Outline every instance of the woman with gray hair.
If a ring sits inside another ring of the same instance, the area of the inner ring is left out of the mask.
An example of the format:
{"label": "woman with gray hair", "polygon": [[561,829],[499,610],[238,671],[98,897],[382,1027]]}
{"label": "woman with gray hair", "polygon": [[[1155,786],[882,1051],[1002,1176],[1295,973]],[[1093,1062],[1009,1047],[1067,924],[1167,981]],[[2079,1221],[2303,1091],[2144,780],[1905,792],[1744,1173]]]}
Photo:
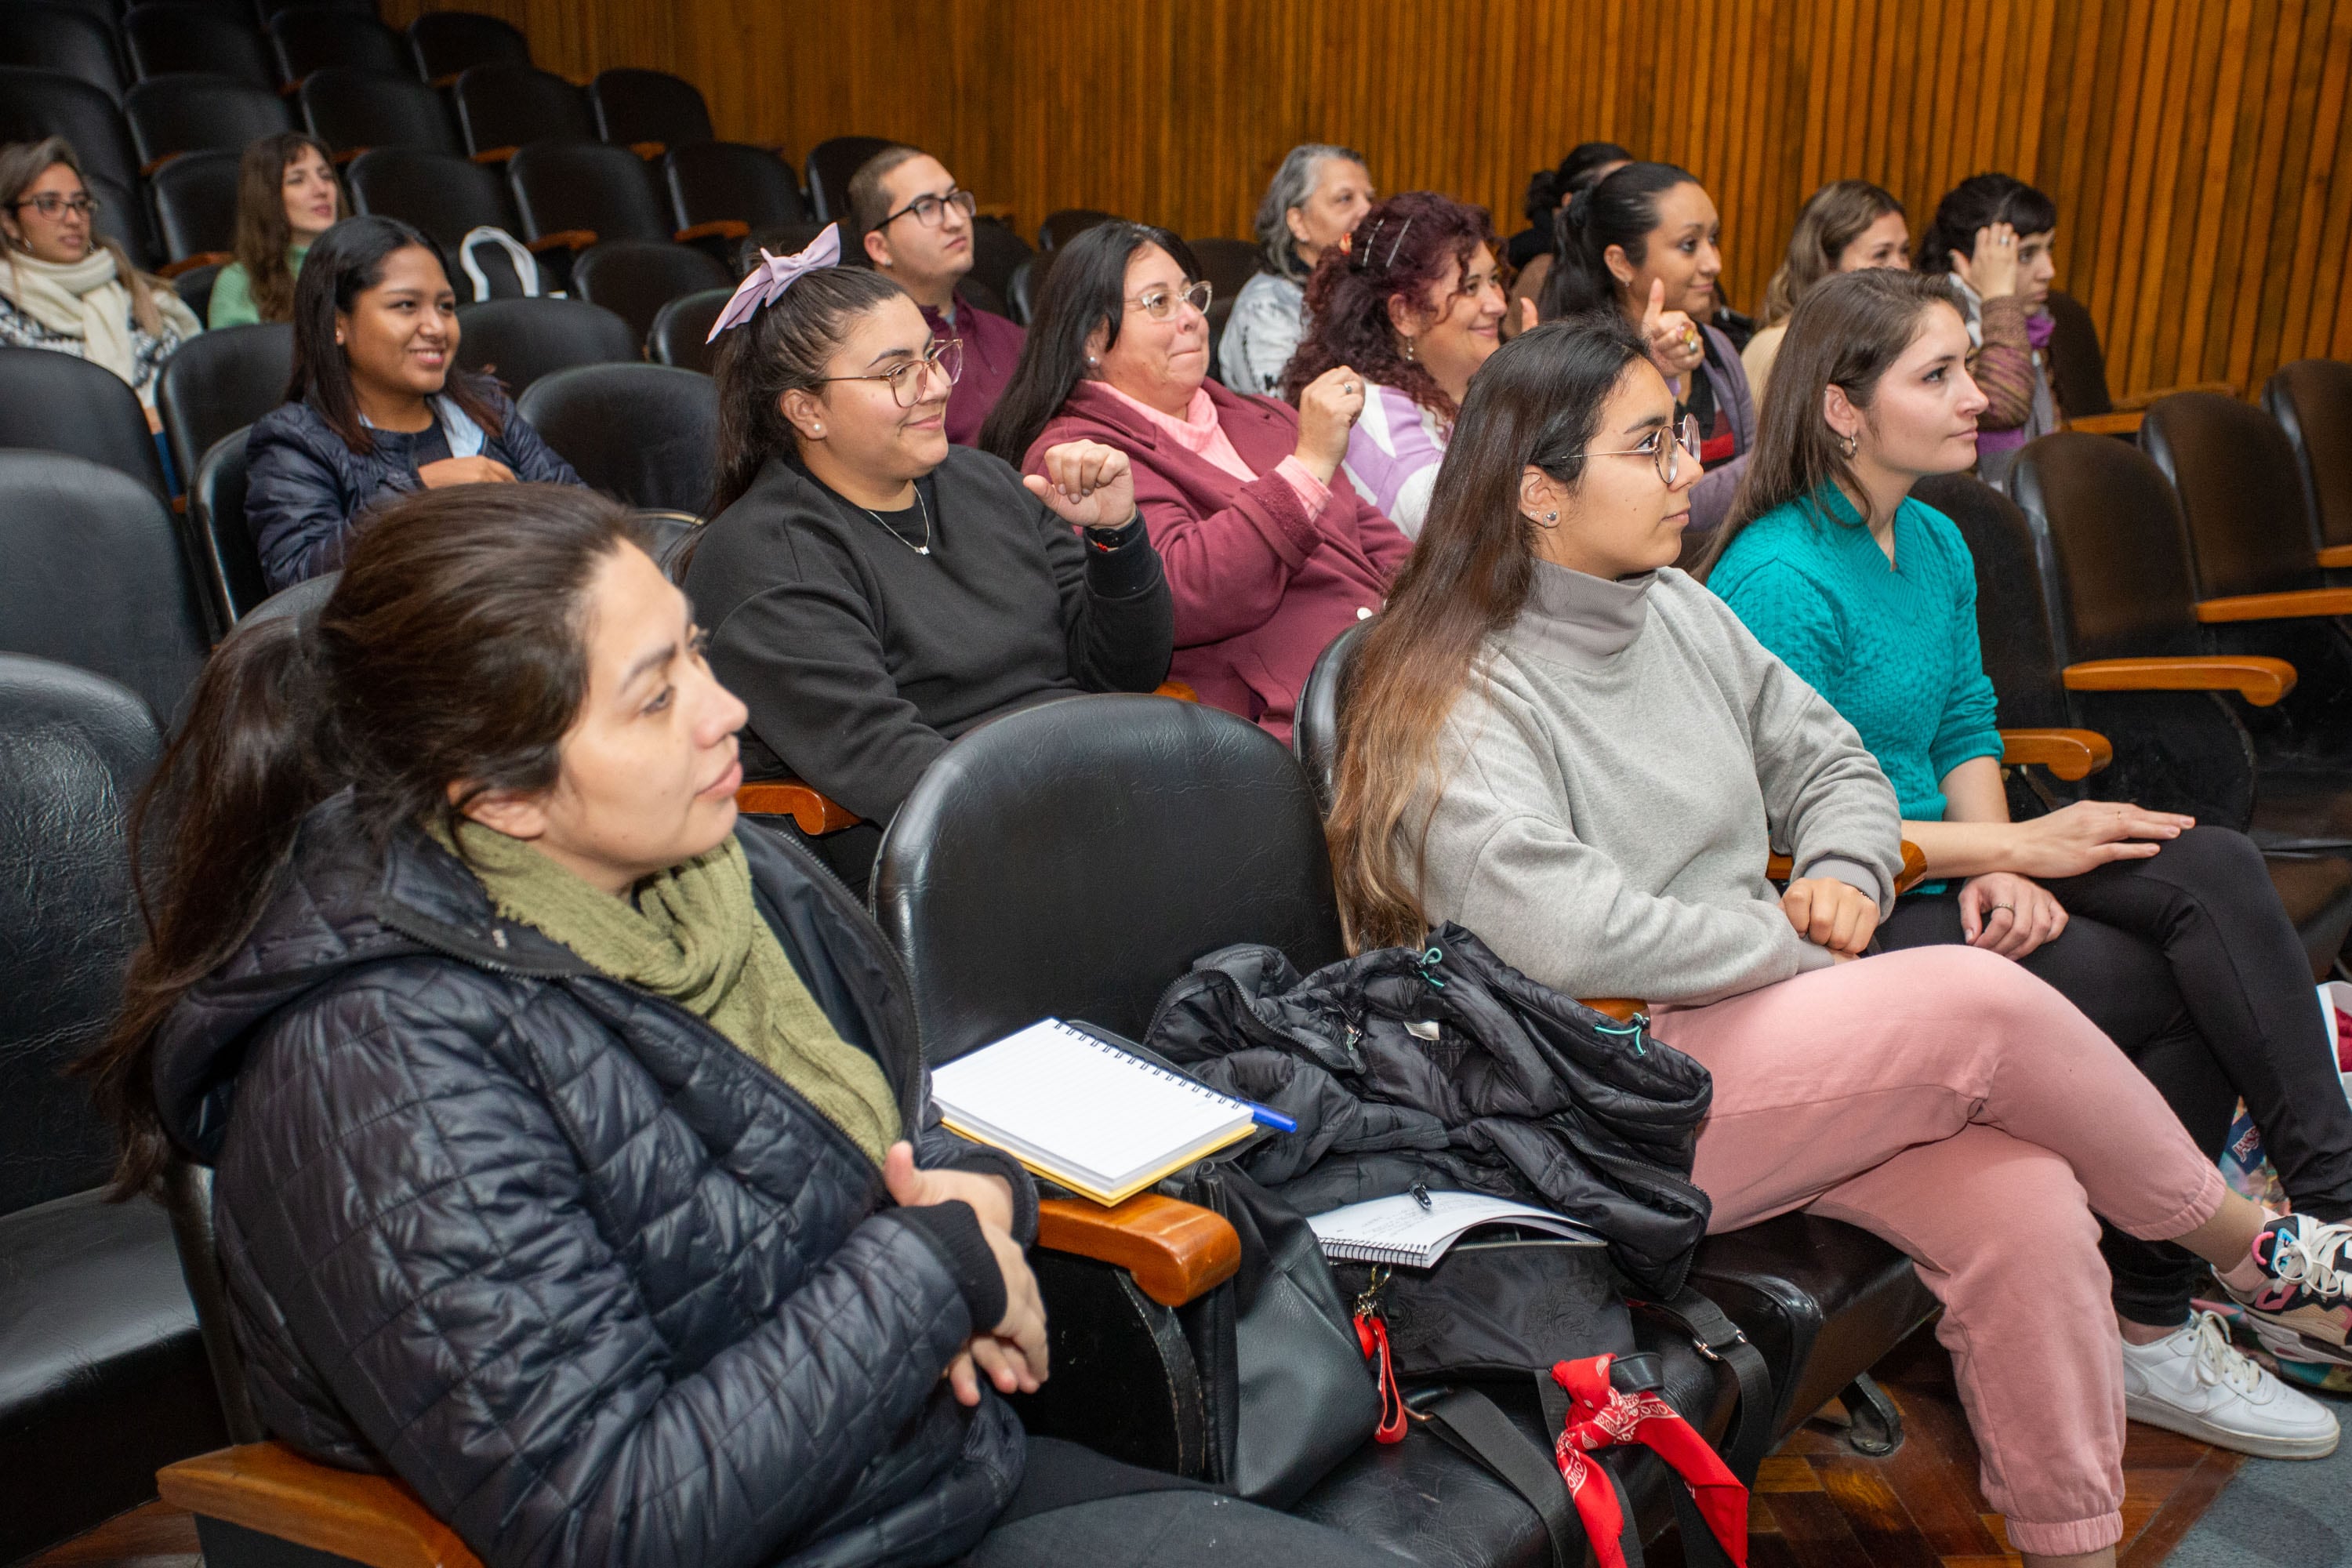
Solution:
{"label": "woman with gray hair", "polygon": [[1253,276],[1236,295],[1219,350],[1219,376],[1232,391],[1263,395],[1277,395],[1285,367],[1304,333],[1304,284],[1319,258],[1350,233],[1373,204],[1373,183],[1361,155],[1344,147],[1308,143],[1293,148],[1282,162],[1258,209],[1255,229],[1265,251],[1264,269]]}

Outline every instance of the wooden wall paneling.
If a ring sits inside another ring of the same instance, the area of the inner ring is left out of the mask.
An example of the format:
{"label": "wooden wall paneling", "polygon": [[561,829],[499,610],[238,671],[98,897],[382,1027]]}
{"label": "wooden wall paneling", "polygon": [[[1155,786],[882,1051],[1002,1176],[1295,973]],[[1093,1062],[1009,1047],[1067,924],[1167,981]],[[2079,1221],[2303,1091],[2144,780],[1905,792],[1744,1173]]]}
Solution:
{"label": "wooden wall paneling", "polygon": [[2172,297],[2186,305],[2180,323],[2180,337],[2171,359],[2171,379],[2176,383],[2207,380],[2205,346],[2212,314],[2199,304],[2212,298],[2212,287],[2226,226],[2224,209],[2230,195],[2230,175],[2237,150],[2241,119],[2238,113],[2252,46],[2253,0],[2231,0],[2213,22],[2221,33],[2220,63],[2212,96],[2206,106],[2203,155],[2196,169],[2195,208],[2186,274]]}
{"label": "wooden wall paneling", "polygon": [[[2336,290],[2326,288],[2326,273],[2341,273],[2347,251],[2347,219],[2352,217],[2352,161],[2344,157],[2341,135],[2347,120],[2347,77],[2352,77],[2352,3],[2339,0],[2333,16],[2318,118],[2312,132],[2313,167],[2306,174],[2304,201],[2307,224],[2314,209],[2323,205],[2317,195],[2323,178],[2328,189],[2309,268],[2295,275],[2305,279],[2309,311],[2300,329],[2288,331],[2288,341],[2307,343],[2329,342],[2334,335]],[[2306,254],[2299,244],[2296,263],[2302,264]]]}

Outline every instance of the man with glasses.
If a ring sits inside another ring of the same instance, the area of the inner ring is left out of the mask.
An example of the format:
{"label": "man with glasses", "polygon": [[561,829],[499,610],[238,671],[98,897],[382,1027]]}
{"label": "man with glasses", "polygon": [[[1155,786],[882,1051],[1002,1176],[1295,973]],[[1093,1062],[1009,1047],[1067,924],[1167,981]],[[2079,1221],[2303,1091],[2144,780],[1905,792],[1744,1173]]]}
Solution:
{"label": "man with glasses", "polygon": [[1013,321],[958,298],[957,288],[974,265],[976,198],[960,187],[937,158],[903,144],[883,150],[860,167],[846,187],[851,216],[875,268],[896,282],[915,300],[938,340],[960,339],[963,345],[963,369],[947,405],[946,431],[950,442],[970,446],[1004,388],[1021,355],[1025,334]]}

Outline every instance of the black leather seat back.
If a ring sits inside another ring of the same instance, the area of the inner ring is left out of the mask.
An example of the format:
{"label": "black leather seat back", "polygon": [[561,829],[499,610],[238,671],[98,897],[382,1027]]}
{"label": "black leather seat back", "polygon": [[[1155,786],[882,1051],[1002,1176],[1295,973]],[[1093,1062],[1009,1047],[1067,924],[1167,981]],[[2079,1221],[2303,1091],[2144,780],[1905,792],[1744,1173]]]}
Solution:
{"label": "black leather seat back", "polygon": [[1120,221],[1115,215],[1095,209],[1061,209],[1048,215],[1040,226],[1038,239],[1040,248],[1049,252],[1056,249],[1072,238],[1089,228],[1104,224]]}
{"label": "black leather seat back", "polygon": [[163,259],[156,246],[152,220],[137,184],[121,184],[85,167],[85,183],[92,195],[102,204],[93,224],[98,232],[117,241],[137,267],[152,271]]}
{"label": "black leather seat back", "polygon": [[701,515],[712,495],[719,413],[714,384],[707,374],[659,364],[612,363],[586,365],[556,372],[534,382],[518,405],[523,416],[592,488],[617,496],[635,507]]}
{"label": "black leather seat back", "polygon": [[165,490],[162,465],[141,404],[130,386],[110,372],[71,354],[44,349],[0,347],[0,447],[68,454],[110,467],[138,481],[160,498]]}
{"label": "black leather seat back", "polygon": [[440,82],[473,67],[496,64],[530,65],[529,43],[520,29],[501,18],[479,13],[454,10],[425,13],[409,26],[408,36],[417,74],[428,82]]}
{"label": "black leather seat back", "polygon": [[188,153],[170,160],[155,172],[149,184],[164,254],[175,260],[206,253],[228,253],[234,245],[241,153],[223,147]]}
{"label": "black leather seat back", "polygon": [[1036,253],[1031,246],[1006,223],[992,218],[976,218],[973,226],[973,266],[967,280],[982,282],[1010,308],[1013,277],[1016,269]]}
{"label": "black leather seat back", "polygon": [[804,165],[813,216],[820,221],[849,219],[846,185],[858,168],[876,154],[895,143],[889,139],[861,135],[835,137],[817,144],[809,153]]}
{"label": "black leather seat back", "polygon": [[670,147],[661,164],[675,228],[681,229],[709,222],[733,219],[752,227],[805,222],[810,215],[790,164],[766,149],[736,142],[713,141]]}
{"label": "black leather seat back", "polygon": [[2037,549],[2053,567],[2054,645],[2062,664],[2096,658],[2203,653],[2194,622],[2195,592],[2178,498],[2164,475],[2144,453],[2109,437],[2060,431],[2034,441],[2022,450],[2007,481],[2008,491],[2038,535]]}
{"label": "black leather seat back", "polygon": [[457,155],[463,143],[446,103],[435,89],[408,77],[325,68],[306,77],[298,97],[308,129],[334,152],[395,147]]}
{"label": "black leather seat back", "polygon": [[704,250],[666,240],[606,239],[588,248],[575,259],[572,279],[573,292],[624,317],[642,339],[649,334],[663,306],[691,293],[732,287],[727,269]]}
{"label": "black leather seat back", "polygon": [[638,358],[637,340],[628,323],[615,313],[584,300],[542,297],[491,300],[460,307],[458,362],[465,369],[492,373],[517,397],[541,376],[577,365],[635,361]]}
{"label": "black leather seat back", "polygon": [[[348,167],[348,184],[357,212],[395,217],[423,231],[442,247],[449,266],[457,266],[456,253],[466,234],[477,226],[496,226],[520,236],[521,224],[506,181],[495,171],[455,153],[378,145],[356,157]],[[451,279],[462,298],[468,289],[461,271]]]}
{"label": "black leather seat back", "polygon": [[87,176],[102,177],[115,187],[107,195],[135,191],[139,167],[112,96],[89,82],[38,68],[0,65],[0,142],[37,142],[53,134],[65,137],[72,145]]}
{"label": "black leather seat back", "polygon": [[142,79],[165,74],[199,72],[228,77],[256,88],[275,89],[277,74],[250,14],[241,19],[206,5],[170,3],[134,5],[121,18],[121,36],[136,76]]}
{"label": "black leather seat back", "polygon": [[2042,564],[2032,527],[2013,500],[1969,473],[1923,479],[1913,489],[1914,498],[1948,516],[1962,533],[1974,563],[1979,659],[1998,695],[1997,722],[2003,728],[2066,727],[2070,721],[2047,601]]}
{"label": "black leather seat back", "polygon": [[103,674],[137,692],[166,723],[173,719],[207,652],[205,615],[172,512],[154,490],[116,471],[81,458],[42,452],[0,450],[0,651],[48,658]]}
{"label": "black leather seat back", "polygon": [[2138,443],[2174,485],[2186,522],[2192,570],[2200,598],[2295,590],[2321,585],[2315,558],[2316,546],[2292,444],[2278,425],[2259,408],[2219,394],[2189,391],[2159,399],[2147,409]]}
{"label": "black leather seat back", "polygon": [[2337,361],[2310,359],[2291,363],[2273,374],[2264,388],[2264,407],[2284,431],[2295,452],[2308,510],[2323,546],[2352,545],[2352,365]]}
{"label": "black leather seat back", "polygon": [[1293,747],[1314,788],[1320,810],[1328,811],[1335,782],[1339,690],[1347,661],[1370,620],[1363,620],[1339,633],[1318,656],[1300,690],[1295,709]]}
{"label": "black leather seat back", "polygon": [[213,603],[215,633],[222,636],[269,595],[257,547],[245,520],[247,427],[223,436],[199,459],[189,490],[190,517],[207,595]]}
{"label": "black leather seat back", "polygon": [[665,149],[710,142],[715,135],[706,102],[699,89],[691,82],[661,70],[616,68],[602,71],[591,81],[587,92],[602,141],[624,146],[656,142]]}
{"label": "black leather seat back", "polygon": [[931,765],[885,832],[872,886],[877,917],[905,960],[929,1060],[945,1062],[1046,1016],[1087,1020],[1139,1038],[1162,990],[1202,954],[1232,942],[1270,942],[1308,970],[1343,954],[1319,816],[1305,774],[1280,743],[1242,719],[1206,706],[1147,696],[1091,696],[1051,702],[993,721],[961,738]]}
{"label": "black leather seat back", "polygon": [[142,168],[175,153],[205,150],[240,151],[250,141],[294,128],[287,102],[273,91],[247,83],[214,76],[174,74],[143,79],[126,92],[122,112]]}
{"label": "black leather seat back", "polygon": [[666,242],[673,231],[646,162],[625,148],[599,142],[543,141],[521,147],[508,164],[508,174],[528,239],[568,230],[589,230],[602,240],[631,239]]}
{"label": "black leather seat back", "polygon": [[0,64],[56,72],[85,81],[118,100],[124,86],[110,29],[104,21],[82,12],[28,0],[16,0],[0,8]]}
{"label": "black leather seat back", "polygon": [[659,363],[709,373],[714,370],[718,345],[706,342],[712,327],[734,289],[724,286],[680,297],[664,305],[656,313],[646,337],[646,353]]}
{"label": "black leather seat back", "polygon": [[332,67],[390,74],[404,73],[412,68],[413,58],[404,38],[377,19],[331,7],[306,5],[282,10],[268,21],[268,30],[281,80],[298,84],[317,69]]}
{"label": "black leather seat back", "polygon": [[582,91],[562,78],[524,64],[487,64],[469,67],[459,74],[455,89],[458,122],[469,153],[524,145],[536,141],[594,141],[593,121]]}
{"label": "black leather seat back", "polygon": [[188,342],[167,361],[159,379],[156,402],[169,440],[173,466],[184,479],[194,474],[208,450],[225,436],[247,426],[286,400],[292,365],[293,329],[288,322],[264,322],[207,331]]}
{"label": "black leather seat back", "polygon": [[297,583],[262,600],[251,609],[248,619],[266,620],[284,616],[298,616],[323,607],[331,596],[340,580],[340,570]]}
{"label": "black leather seat back", "polygon": [[2081,418],[2112,413],[2113,405],[2105,376],[2104,353],[2095,325],[2086,308],[2071,295],[2053,289],[2045,305],[2054,327],[2046,355],[2053,394],[2065,417]]}
{"label": "black leather seat back", "polygon": [[189,268],[175,275],[172,280],[175,291],[199,321],[207,320],[209,297],[226,263],[214,262]]}
{"label": "black leather seat back", "polygon": [[0,653],[0,930],[9,934],[0,944],[0,1100],[8,1130],[0,1163],[0,1215],[89,1188],[107,1179],[114,1140],[95,1111],[87,1081],[64,1077],[65,1068],[101,1042],[120,1005],[123,968],[139,937],[127,845],[129,810],[160,753],[161,737],[144,702],[110,679],[46,659]]}

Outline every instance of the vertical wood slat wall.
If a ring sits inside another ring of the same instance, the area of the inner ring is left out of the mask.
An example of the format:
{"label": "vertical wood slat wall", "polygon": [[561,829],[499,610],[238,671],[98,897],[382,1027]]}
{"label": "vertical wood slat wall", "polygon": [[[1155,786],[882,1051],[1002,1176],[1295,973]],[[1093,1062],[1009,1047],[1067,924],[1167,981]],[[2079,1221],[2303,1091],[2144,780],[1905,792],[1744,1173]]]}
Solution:
{"label": "vertical wood slat wall", "polygon": [[2004,168],[2047,190],[2060,206],[2059,279],[2098,320],[2117,393],[2210,379],[2252,390],[2280,363],[2311,354],[2352,359],[2352,0],[386,0],[393,22],[445,4],[502,14],[527,30],[541,65],[580,80],[614,64],[667,68],[702,87],[722,136],[781,144],[795,160],[825,136],[856,132],[900,137],[938,152],[985,202],[1013,206],[1027,230],[1057,207],[1092,206],[1167,224],[1191,236],[1246,235],[1264,183],[1289,144],[1317,139],[1360,148],[1383,191],[1430,187],[1490,206],[1503,233],[1516,229],[1527,175],[1579,141],[1601,136],[1693,169],[1723,214],[1728,298],[1755,305],[1804,194],[1837,176],[1874,178],[1906,202],[1916,237],[1942,191],[1972,171]]}

